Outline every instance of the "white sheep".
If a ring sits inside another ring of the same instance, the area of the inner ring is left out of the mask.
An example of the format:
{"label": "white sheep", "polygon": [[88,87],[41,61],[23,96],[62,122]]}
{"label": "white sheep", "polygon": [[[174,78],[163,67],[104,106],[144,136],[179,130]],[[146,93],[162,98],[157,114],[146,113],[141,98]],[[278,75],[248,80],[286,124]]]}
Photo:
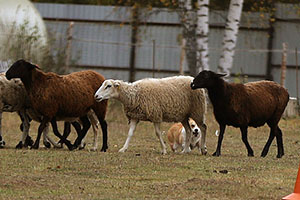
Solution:
{"label": "white sheep", "polygon": [[[2,137],[2,112],[17,112],[21,119],[22,123],[22,129],[23,133],[21,139],[16,148],[21,148],[28,145],[28,141],[32,143],[31,139],[28,135],[30,126],[30,121],[29,117],[36,121],[41,121],[41,116],[39,115],[31,108],[29,99],[23,84],[20,79],[7,80],[4,73],[0,73],[0,148],[4,147],[5,143]],[[92,150],[96,150],[98,146],[97,140],[98,136],[98,121],[95,117],[93,110],[88,113],[88,117],[91,122],[94,134],[94,142]],[[44,131],[43,136],[43,142],[46,147],[50,147],[49,141],[54,147],[60,148],[62,144],[58,144],[52,139],[48,135],[49,126],[48,125]],[[79,147],[84,147],[84,140]]]}
{"label": "white sheep", "polygon": [[130,122],[130,126],[127,139],[123,147],[118,152],[125,152],[127,149],[131,138],[139,121],[149,121],[154,123],[156,134],[160,141],[162,149],[162,154],[166,154],[166,147],[161,135],[160,126],[160,122],[181,122],[187,131],[185,147],[183,151],[185,153],[190,151],[191,128],[189,126],[188,121],[189,117],[193,118],[202,131],[201,146],[201,153],[205,155],[207,151],[205,142],[206,134],[205,116],[206,108],[205,90],[194,91],[190,88],[190,84],[194,77],[186,76],[175,76],[161,79],[144,79],[131,83],[124,82],[120,80],[113,80],[111,79],[104,81],[102,85],[95,94],[96,101],[100,101],[112,98],[119,100],[123,103],[125,113]]}

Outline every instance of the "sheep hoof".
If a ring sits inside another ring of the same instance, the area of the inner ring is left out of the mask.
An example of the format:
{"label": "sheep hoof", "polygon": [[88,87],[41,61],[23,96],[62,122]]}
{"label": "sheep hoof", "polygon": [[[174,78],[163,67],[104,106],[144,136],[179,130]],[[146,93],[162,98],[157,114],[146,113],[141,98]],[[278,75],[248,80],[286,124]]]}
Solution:
{"label": "sheep hoof", "polygon": [[267,153],[262,152],[261,157],[265,157],[267,154]]}
{"label": "sheep hoof", "polygon": [[212,156],[219,157],[220,156],[220,152],[214,152]]}
{"label": "sheep hoof", "polygon": [[[105,151],[109,148],[107,147],[102,147],[101,150],[101,152],[107,152]],[[120,153],[121,148],[119,151]],[[97,148],[96,147],[96,149],[97,149]],[[123,152],[124,152],[124,151],[123,150]]]}
{"label": "sheep hoof", "polygon": [[16,147],[14,148],[18,149],[22,149],[23,147],[23,145],[21,141],[16,145]]}
{"label": "sheep hoof", "polygon": [[119,151],[120,153],[124,153],[127,149],[123,148],[122,147]]}
{"label": "sheep hoof", "polygon": [[280,158],[285,154],[279,154],[275,157]]}
{"label": "sheep hoof", "polygon": [[25,147],[32,146],[34,142],[30,136],[27,136],[25,140],[24,148]]}
{"label": "sheep hoof", "polygon": [[33,149],[38,149],[39,147],[39,145],[35,144],[30,148]]}
{"label": "sheep hoof", "polygon": [[200,149],[201,154],[203,155],[207,155],[207,149],[205,147],[204,149]]}
{"label": "sheep hoof", "polygon": [[[94,147],[89,150],[92,151],[96,152],[97,151],[97,147]],[[106,153],[106,150],[105,151]]]}
{"label": "sheep hoof", "polygon": [[167,151],[165,150],[161,152],[162,155],[166,155],[167,153]]}
{"label": "sheep hoof", "polygon": [[59,148],[59,149],[63,148],[63,143],[60,142],[60,141],[56,144],[58,145],[54,145],[54,148]]}
{"label": "sheep hoof", "polygon": [[87,143],[84,143],[79,146],[79,150],[81,150],[85,148],[86,144]]}
{"label": "sheep hoof", "polygon": [[5,144],[5,141],[0,141],[0,148],[4,148]]}
{"label": "sheep hoof", "polygon": [[182,154],[191,152],[191,148],[187,148],[189,149],[183,149],[185,150],[181,151]]}
{"label": "sheep hoof", "polygon": [[254,154],[252,153],[248,153],[248,157],[254,157]]}
{"label": "sheep hoof", "polygon": [[45,147],[47,148],[51,148],[51,144],[49,142],[45,141],[44,144]]}
{"label": "sheep hoof", "polygon": [[71,151],[75,150],[78,146],[74,145],[67,145],[69,150]]}

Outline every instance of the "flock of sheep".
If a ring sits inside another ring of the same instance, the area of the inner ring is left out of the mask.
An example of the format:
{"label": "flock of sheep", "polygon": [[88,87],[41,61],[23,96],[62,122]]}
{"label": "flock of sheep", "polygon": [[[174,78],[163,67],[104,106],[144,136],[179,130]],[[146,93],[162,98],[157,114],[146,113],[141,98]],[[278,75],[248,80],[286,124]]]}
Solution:
{"label": "flock of sheep", "polygon": [[[240,128],[242,135],[242,139],[248,151],[248,156],[255,156],[247,140],[247,126],[258,127],[267,123],[271,130],[269,138],[261,154],[262,158],[267,155],[270,145],[276,136],[278,151],[277,158],[283,157],[284,153],[282,138],[282,133],[278,125],[289,99],[289,95],[286,89],[271,81],[261,81],[244,84],[228,83],[221,78],[225,75],[215,73],[211,71],[203,71],[195,78],[188,76],[179,76],[157,79],[143,79],[132,83],[128,83],[120,80],[105,80],[101,74],[90,70],[76,72],[66,75],[58,75],[54,73],[45,73],[39,67],[24,60],[18,60],[9,68],[7,72],[0,75],[0,87],[1,95],[0,108],[1,112],[17,112],[22,120],[21,129],[23,133],[17,148],[28,146],[35,149],[39,148],[39,142],[43,132],[43,139],[45,147],[50,147],[50,143],[58,148],[64,144],[71,150],[85,147],[84,138],[92,123],[94,134],[94,143],[93,150],[97,150],[97,131],[99,122],[102,130],[103,140],[101,151],[106,151],[108,147],[107,140],[107,124],[105,120],[107,109],[107,100],[113,98],[121,101],[124,106],[124,111],[130,123],[129,127],[128,136],[124,145],[118,152],[125,152],[128,148],[130,140],[139,121],[151,121],[154,125],[156,134],[160,142],[163,155],[167,152],[160,128],[161,122],[181,122],[186,132],[183,153],[191,151],[190,145],[192,138],[191,129],[188,119],[193,118],[201,130],[199,148],[201,154],[206,154],[206,134],[207,128],[205,122],[206,109],[207,105],[204,88],[206,88],[213,107],[215,118],[220,127],[220,132],[216,152],[212,155],[221,156],[221,145],[226,125]],[[37,138],[34,143],[28,134],[31,119],[40,122]],[[73,144],[67,139],[72,124],[75,128],[78,136]],[[56,136],[61,140],[57,144],[48,135],[48,127],[50,123]],[[57,125],[58,120],[65,121],[63,136],[58,132]],[[5,145],[1,135],[1,114],[0,117],[0,148]]]}

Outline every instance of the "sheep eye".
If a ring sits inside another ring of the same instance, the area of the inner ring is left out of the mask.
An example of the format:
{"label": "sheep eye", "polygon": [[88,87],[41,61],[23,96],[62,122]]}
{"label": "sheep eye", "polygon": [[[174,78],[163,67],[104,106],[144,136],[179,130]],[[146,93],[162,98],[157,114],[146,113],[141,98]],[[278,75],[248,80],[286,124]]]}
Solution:
{"label": "sheep eye", "polygon": [[108,85],[104,88],[106,89],[111,87],[111,85]]}

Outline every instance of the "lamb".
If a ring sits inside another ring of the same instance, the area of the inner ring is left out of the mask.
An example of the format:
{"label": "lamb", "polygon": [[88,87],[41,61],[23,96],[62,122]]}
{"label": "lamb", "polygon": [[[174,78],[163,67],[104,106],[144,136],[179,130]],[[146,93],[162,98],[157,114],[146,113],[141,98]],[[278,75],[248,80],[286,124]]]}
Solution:
{"label": "lamb", "polygon": [[120,80],[113,80],[111,79],[104,81],[102,85],[95,94],[96,101],[100,102],[112,98],[119,100],[123,103],[125,113],[130,123],[130,126],[127,139],[123,147],[118,152],[125,152],[128,148],[129,143],[132,136],[139,121],[149,121],[153,123],[155,128],[156,134],[160,142],[162,150],[162,154],[166,154],[166,147],[161,135],[160,126],[160,122],[181,122],[186,130],[187,130],[185,147],[183,153],[190,152],[190,147],[191,129],[188,122],[189,117],[193,118],[202,131],[201,148],[201,153],[205,155],[207,151],[205,142],[206,130],[205,118],[206,106],[206,100],[204,94],[204,90],[196,91],[191,91],[190,84],[193,78],[188,76],[176,76],[172,77],[159,79],[144,79],[131,83],[124,82]]}
{"label": "lamb", "polygon": [[[0,148],[3,148],[5,144],[4,140],[2,140],[2,127],[1,129],[2,112],[17,112],[20,117],[22,122],[21,127],[22,132],[23,132],[21,140],[15,148],[20,148],[28,146],[31,146],[33,142],[28,134],[30,125],[29,117],[35,120],[40,122],[41,117],[31,108],[30,101],[23,84],[20,79],[7,80],[4,73],[0,73],[0,133]],[[98,120],[95,119],[94,111],[88,111],[88,117],[91,122],[93,128],[94,136],[94,144],[92,150],[96,150],[98,145],[97,141],[98,133],[97,135],[98,127]],[[44,141],[44,145],[48,148],[50,147],[50,143],[57,148],[62,147],[53,140],[48,136],[48,126],[44,131],[43,137]],[[84,148],[84,141],[81,142],[80,148]]]}
{"label": "lamb", "polygon": [[284,111],[289,99],[289,95],[286,89],[282,87],[278,84],[272,81],[260,81],[243,84],[227,83],[221,77],[225,76],[225,74],[218,74],[211,71],[201,71],[196,77],[191,84],[191,88],[194,90],[198,88],[207,88],[209,97],[212,103],[215,118],[219,125],[220,129],[217,148],[213,156],[221,156],[221,145],[226,126],[227,125],[240,128],[242,136],[242,140],[247,148],[248,156],[254,156],[253,150],[248,142],[247,133],[248,126],[255,127],[259,127],[267,123],[270,128],[270,134],[266,144],[260,156],[265,157],[274,138],[276,136],[278,152],[277,158],[281,158],[284,154],[284,151],[282,137],[282,132],[278,126],[278,124]]}
{"label": "lamb", "polygon": [[100,123],[103,136],[103,143],[101,151],[106,151],[108,147],[107,144],[107,125],[105,118],[107,107],[107,100],[100,103],[96,102],[93,97],[95,92],[101,85],[105,78],[100,74],[91,70],[76,72],[66,75],[61,76],[51,72],[46,73],[39,69],[39,67],[22,59],[17,61],[10,67],[6,73],[6,78],[9,80],[13,78],[20,78],[25,87],[31,103],[31,105],[35,112],[41,115],[42,117],[41,123],[38,129],[38,136],[32,148],[37,149],[39,146],[39,142],[42,131],[46,128],[47,123],[51,122],[55,135],[57,136],[71,149],[65,137],[61,136],[57,129],[56,120],[71,118],[71,119],[78,118],[82,121],[83,127],[81,133],[77,138],[73,146],[75,149],[80,144],[90,126],[90,123],[87,117],[88,110],[92,109],[96,115]]}

